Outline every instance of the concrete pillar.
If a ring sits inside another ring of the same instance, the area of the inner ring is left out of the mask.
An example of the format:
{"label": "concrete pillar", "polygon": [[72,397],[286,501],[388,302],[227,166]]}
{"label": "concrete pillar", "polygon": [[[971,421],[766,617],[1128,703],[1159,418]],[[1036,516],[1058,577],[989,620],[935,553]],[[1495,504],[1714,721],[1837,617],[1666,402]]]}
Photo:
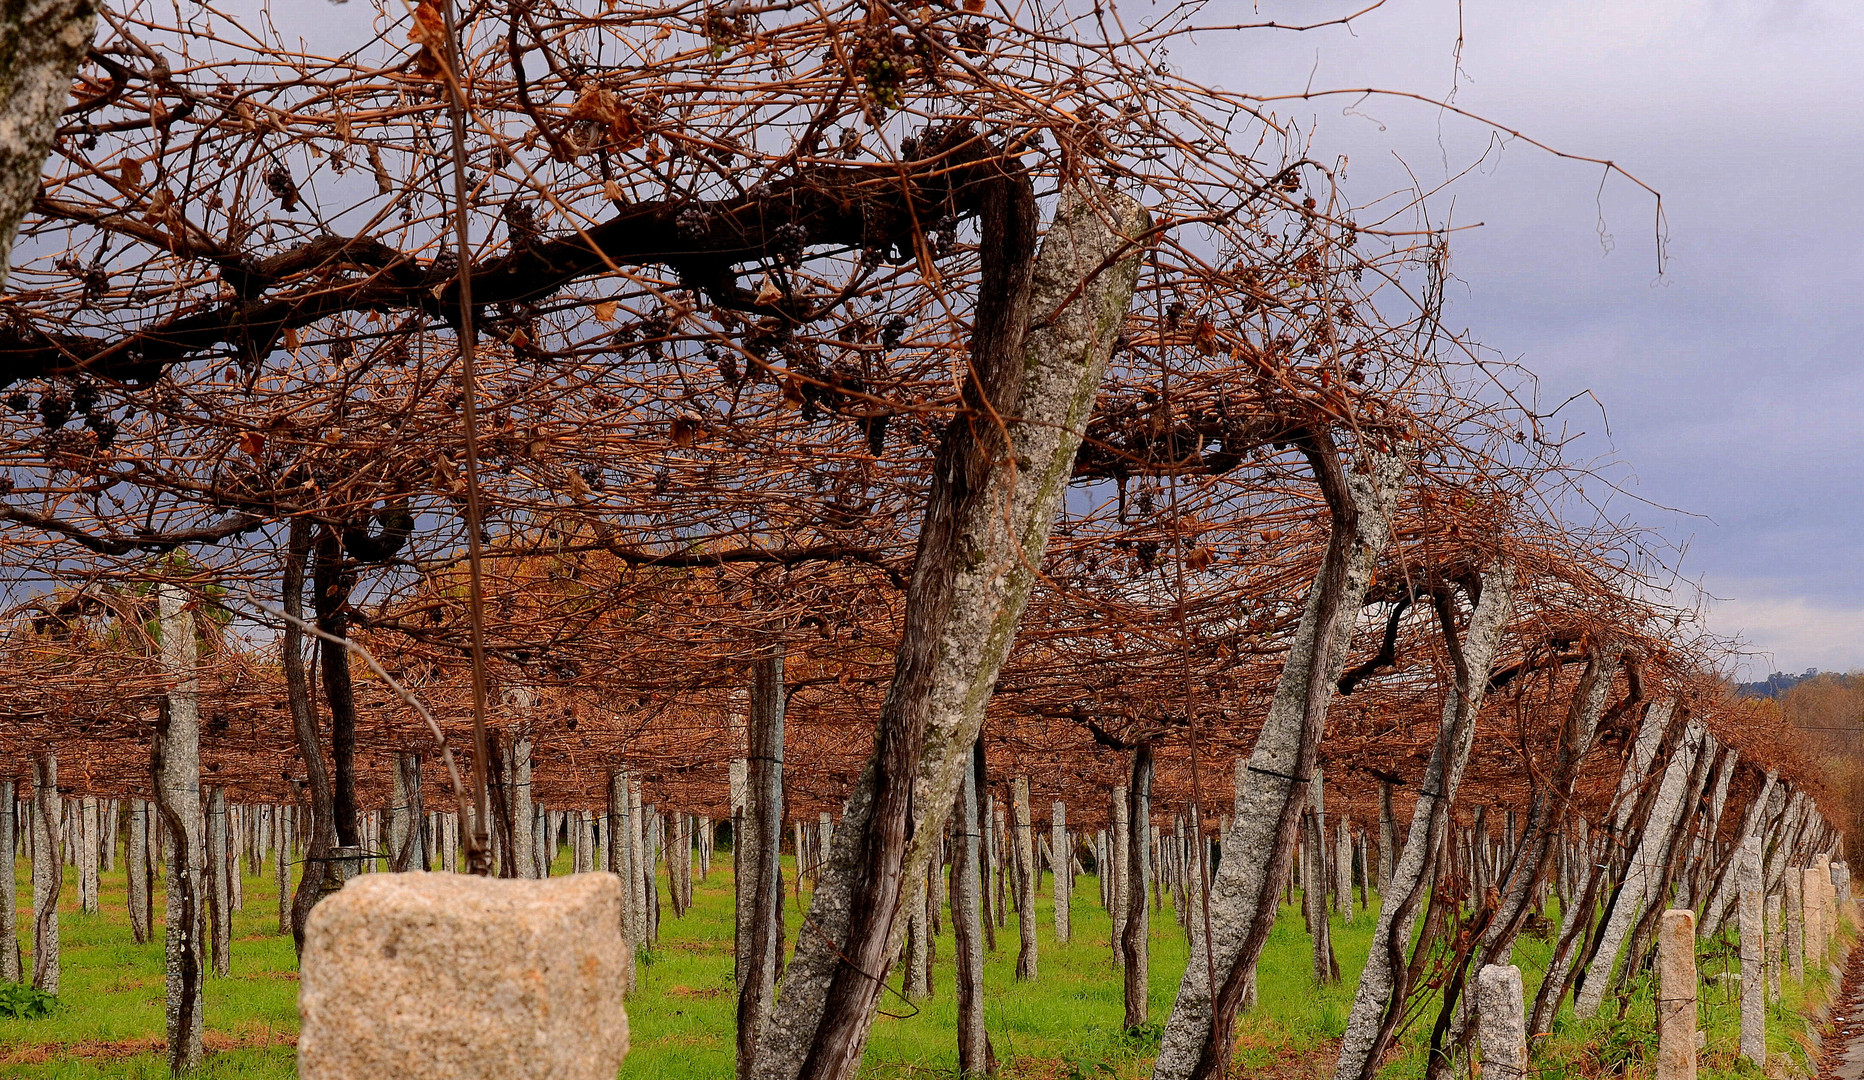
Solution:
{"label": "concrete pillar", "polygon": [[1020,981],[1033,981],[1037,976],[1035,884],[1040,870],[1035,858],[1029,801],[1029,784],[1026,777],[1016,777],[1013,783],[1012,808],[1015,852],[1021,868],[1016,885],[1016,892],[1021,942],[1016,968],[1016,978]]}
{"label": "concrete pillar", "polygon": [[1693,910],[1672,909],[1662,912],[1658,932],[1659,987],[1656,1005],[1659,1046],[1655,1080],[1695,1080],[1697,1068],[1696,1026],[1697,1022],[1696,998],[1698,977],[1695,961],[1695,921]]}
{"label": "concrete pillar", "polygon": [[100,825],[98,799],[92,796],[84,796],[77,800],[77,851],[80,903],[82,912],[93,913],[98,912],[98,874],[100,861],[99,840]]}
{"label": "concrete pillar", "polygon": [[1072,860],[1066,820],[1066,805],[1060,801],[1053,801],[1051,811],[1051,851],[1054,862],[1054,874],[1053,887],[1055,938],[1058,944],[1069,943],[1071,935],[1071,895],[1072,883],[1069,868]]}
{"label": "concrete pillar", "polygon": [[33,986],[55,996],[59,993],[60,977],[58,898],[62,887],[61,836],[63,829],[63,807],[57,792],[57,764],[55,754],[47,750],[34,758],[34,796],[32,802],[32,850]]}
{"label": "concrete pillar", "polygon": [[1484,965],[1478,974],[1475,997],[1478,1016],[1478,1031],[1481,1042],[1481,1074],[1484,1080],[1526,1080],[1528,1060],[1522,976],[1518,967],[1511,965]]}
{"label": "concrete pillar", "polygon": [[281,805],[273,809],[273,826],[271,839],[274,846],[274,873],[277,892],[278,932],[282,935],[291,933],[291,875],[290,870],[295,806]]}
{"label": "concrete pillar", "polygon": [[1826,927],[1822,908],[1824,897],[1820,871],[1815,867],[1799,871],[1804,912],[1805,940],[1805,965],[1815,971],[1824,962],[1826,947],[1825,931]]}
{"label": "concrete pillar", "polygon": [[1786,966],[1795,984],[1804,982],[1805,934],[1802,876],[1797,869],[1789,867],[1784,875],[1784,926]]}
{"label": "concrete pillar", "polygon": [[1341,813],[1336,824],[1334,869],[1335,909],[1345,920],[1350,921],[1353,915],[1352,880],[1353,851],[1350,821],[1345,814]]}
{"label": "concrete pillar", "polygon": [[1767,998],[1770,1002],[1779,1000],[1781,991],[1781,970],[1784,951],[1784,933],[1782,923],[1783,904],[1781,894],[1775,892],[1767,895],[1765,899],[1766,936],[1765,941],[1765,978],[1767,985]]}
{"label": "concrete pillar", "polygon": [[1764,948],[1760,837],[1752,836],[1743,844],[1739,853],[1737,911],[1741,970],[1741,1020],[1740,1053],[1759,1067],[1764,1067],[1766,1062]]}
{"label": "concrete pillar", "polygon": [[0,982],[22,982],[22,956],[18,945],[15,891],[16,857],[19,830],[19,816],[14,781],[0,778]]}

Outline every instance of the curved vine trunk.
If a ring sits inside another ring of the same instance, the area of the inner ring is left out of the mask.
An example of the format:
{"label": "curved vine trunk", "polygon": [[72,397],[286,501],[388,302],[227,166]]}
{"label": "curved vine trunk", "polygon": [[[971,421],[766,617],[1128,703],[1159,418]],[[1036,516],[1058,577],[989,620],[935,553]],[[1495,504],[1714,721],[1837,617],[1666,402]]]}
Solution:
{"label": "curved vine trunk", "polygon": [[1646,907],[1658,897],[1676,828],[1686,808],[1686,801],[1707,732],[1700,722],[1691,718],[1680,743],[1665,768],[1653,807],[1629,860],[1625,874],[1601,924],[1592,958],[1574,995],[1574,1015],[1583,1020],[1595,1014],[1609,986],[1623,944]]}
{"label": "curved vine trunk", "polygon": [[1297,827],[1332,694],[1344,669],[1354,618],[1362,605],[1378,555],[1386,543],[1405,468],[1401,456],[1368,448],[1357,469],[1345,469],[1330,444],[1308,447],[1332,513],[1330,541],[1322,568],[1311,588],[1273,700],[1247,765],[1239,774],[1235,819],[1224,843],[1209,904],[1211,931],[1207,940],[1200,920],[1194,920],[1190,957],[1154,1069],[1154,1080],[1219,1077],[1226,1073],[1233,1045],[1234,1018],[1252,985],[1256,960],[1273,924],[1280,884],[1288,872]]}
{"label": "curved vine trunk", "polygon": [[1418,915],[1436,876],[1437,856],[1451,823],[1450,812],[1473,742],[1477,717],[1485,697],[1493,664],[1513,608],[1515,582],[1512,568],[1499,563],[1482,574],[1480,593],[1459,646],[1448,602],[1439,597],[1440,622],[1452,655],[1457,659],[1456,685],[1445,703],[1439,734],[1421,784],[1405,842],[1395,861],[1342,1042],[1334,1080],[1365,1080],[1375,1073],[1400,1021],[1410,978],[1405,956]]}
{"label": "curved vine trunk", "polygon": [[203,992],[207,919],[207,861],[202,832],[200,734],[195,623],[188,598],[177,585],[164,583],[159,588],[161,665],[166,676],[175,681],[162,704],[152,761],[156,800],[165,828],[166,925],[165,929],[167,1057],[171,1073],[183,1073],[198,1067],[203,1057]]}
{"label": "curved vine trunk", "polygon": [[1014,159],[1004,159],[980,224],[986,243],[963,414],[950,425],[938,450],[905,607],[905,619],[893,680],[881,709],[872,758],[850,795],[776,1008],[759,1039],[756,1080],[840,1080],[853,1075],[870,1032],[882,983],[897,947],[903,886],[925,872],[977,739],[985,707],[1029,596],[1091,408],[1135,288],[1149,216],[1135,200],[1099,188],[1067,188],[1032,266],[1037,211],[1031,181]]}
{"label": "curved vine trunk", "polygon": [[[1483,924],[1481,936],[1466,965],[1458,969],[1444,985],[1437,1028],[1448,1035],[1430,1059],[1431,1076],[1439,1076],[1461,1054],[1470,1033],[1467,1009],[1457,1007],[1470,975],[1486,966],[1506,963],[1527,913],[1534,886],[1551,871],[1557,848],[1559,822],[1564,818],[1578,780],[1580,765],[1591,748],[1617,674],[1623,664],[1623,654],[1613,643],[1588,650],[1587,662],[1570,701],[1553,762],[1544,783],[1536,783],[1532,792],[1527,825],[1506,871],[1498,905]],[[1612,710],[1616,715],[1639,701],[1641,681],[1633,664],[1631,695]]]}
{"label": "curved vine trunk", "polygon": [[[0,851],[4,856],[0,872],[5,888],[0,897],[0,982],[22,982],[22,955],[19,947],[15,896],[16,852],[19,842],[18,804],[13,780],[0,779]],[[145,939],[139,933],[134,939],[139,943]]]}
{"label": "curved vine trunk", "polygon": [[335,844],[333,792],[329,772],[322,751],[304,651],[304,635],[298,623],[304,619],[303,594],[311,542],[309,521],[295,518],[290,527],[281,585],[283,610],[287,617],[281,635],[281,654],[287,702],[291,714],[298,753],[305,770],[309,812],[304,839],[303,869],[290,911],[291,930],[297,950],[302,953],[305,927],[312,907],[324,892],[326,875],[331,872],[330,854]]}
{"label": "curved vine trunk", "polygon": [[32,850],[33,986],[55,996],[59,993],[61,966],[58,909],[58,901],[62,886],[62,860],[63,829],[61,801],[57,789],[57,762],[55,754],[47,750],[34,756],[34,794],[32,802]]}

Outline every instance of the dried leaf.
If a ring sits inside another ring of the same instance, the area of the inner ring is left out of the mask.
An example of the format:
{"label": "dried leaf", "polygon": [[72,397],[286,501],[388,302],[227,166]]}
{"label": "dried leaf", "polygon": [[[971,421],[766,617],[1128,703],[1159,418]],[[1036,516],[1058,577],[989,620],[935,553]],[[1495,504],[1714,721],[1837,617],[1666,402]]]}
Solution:
{"label": "dried leaf", "polygon": [[800,408],[804,400],[802,390],[802,384],[793,376],[785,376],[781,382],[782,394],[782,406],[786,409],[795,409]]}
{"label": "dried leaf", "polygon": [[369,144],[367,151],[367,159],[375,174],[380,195],[390,195],[394,193],[394,186],[393,179],[384,165],[378,149],[374,144]]}
{"label": "dried leaf", "polygon": [[631,108],[621,102],[614,92],[598,86],[585,86],[568,114],[573,121],[588,121],[606,127],[613,147],[620,150],[630,150],[642,144],[642,130]]}
{"label": "dried leaf", "polygon": [[672,421],[669,428],[669,437],[675,446],[686,447],[692,445],[701,429],[701,423],[698,418],[688,415],[681,415]]}
{"label": "dried leaf", "polygon": [[596,318],[603,323],[613,323],[616,317],[617,303],[613,301],[603,301],[593,304],[593,311]]}
{"label": "dried leaf", "polygon": [[122,183],[131,187],[140,187],[143,182],[143,163],[141,159],[131,158],[125,158],[120,162],[119,171]]}
{"label": "dried leaf", "polygon": [[442,58],[445,54],[446,39],[444,14],[436,0],[422,0],[414,9],[412,23],[408,36],[409,41],[422,46],[415,60],[415,70],[418,75],[430,79],[438,77],[443,69]]}
{"label": "dried leaf", "polygon": [[974,13],[982,12],[985,8],[986,4],[985,0],[965,0],[964,8],[967,12]]}
{"label": "dried leaf", "polygon": [[266,443],[265,437],[261,432],[247,431],[239,434],[239,443],[241,448],[247,455],[256,459],[263,454]]}
{"label": "dried leaf", "polygon": [[283,342],[286,348],[295,352],[300,346],[300,340],[296,329],[288,327],[283,332]]}
{"label": "dried leaf", "polygon": [[765,274],[759,289],[755,297],[755,303],[759,305],[766,305],[774,303],[781,298],[781,293],[769,275]]}
{"label": "dried leaf", "polygon": [[1194,346],[1201,355],[1212,356],[1216,351],[1216,328],[1209,318],[1199,320],[1194,333],[1193,342]]}
{"label": "dried leaf", "polygon": [[1186,564],[1189,569],[1200,572],[1209,568],[1213,561],[1215,555],[1209,546],[1199,546],[1188,552],[1186,558]]}

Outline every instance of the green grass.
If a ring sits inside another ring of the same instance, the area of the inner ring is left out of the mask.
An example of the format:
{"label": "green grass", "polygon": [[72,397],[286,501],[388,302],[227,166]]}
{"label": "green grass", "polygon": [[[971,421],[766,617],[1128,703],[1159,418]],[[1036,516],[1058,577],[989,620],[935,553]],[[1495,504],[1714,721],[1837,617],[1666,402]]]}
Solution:
{"label": "green grass", "polygon": [[[1055,944],[1048,880],[1038,899],[1039,977],[1032,985],[1015,982],[1016,917],[998,932],[998,952],[986,954],[986,1022],[998,1059],[1011,1076],[1122,1080],[1146,1076],[1186,961],[1186,941],[1169,907],[1154,913],[1149,1027],[1123,1031],[1122,981],[1109,950],[1110,919],[1097,902],[1097,880],[1081,877],[1072,911],[1073,941]],[[31,1020],[0,1019],[0,1076],[63,1080],[162,1077],[162,947],[130,943],[123,872],[104,874],[99,914],[78,913],[75,871],[68,871],[62,903],[63,995],[52,1016]],[[634,1046],[620,1076],[648,1080],[722,1077],[731,1075],[733,1016],[729,853],[725,853],[708,881],[696,884],[695,907],[681,920],[664,908],[660,944],[642,955],[641,986],[629,1003]],[[1239,1022],[1238,1075],[1329,1076],[1332,1041],[1342,1033],[1374,923],[1369,912],[1334,922],[1332,931],[1343,979],[1334,987],[1313,984],[1309,942],[1298,909],[1286,908],[1271,934],[1258,969],[1259,1005]],[[276,895],[269,869],[245,880],[245,911],[234,916],[233,975],[208,982],[206,1012],[210,1054],[200,1077],[278,1078],[294,1076],[296,965],[289,938],[277,934]],[[906,1003],[894,976],[867,1049],[863,1075],[871,1079],[956,1074],[953,939],[948,919],[938,939],[934,997]],[[1621,1056],[1634,1076],[1646,1068],[1651,1017],[1650,989],[1640,986],[1622,1023],[1613,1018],[1575,1024],[1567,1016],[1538,1052],[1544,1077],[1602,1075]],[[1711,980],[1703,989],[1702,1021],[1710,1042],[1702,1061],[1704,1077],[1755,1075],[1733,1054],[1739,1027],[1737,992]],[[1801,1056],[1799,1008],[1829,987],[1822,973],[1802,988],[1787,984],[1786,999],[1769,1020],[1773,1049]],[[1433,1004],[1406,1036],[1388,1076],[1420,1077]],[[1516,952],[1532,995],[1550,945],[1525,937]],[[786,906],[788,944],[794,944],[806,901],[792,891]],[[16,897],[29,903],[27,864],[19,864]],[[1702,968],[1711,977],[1732,963],[1710,954]]]}

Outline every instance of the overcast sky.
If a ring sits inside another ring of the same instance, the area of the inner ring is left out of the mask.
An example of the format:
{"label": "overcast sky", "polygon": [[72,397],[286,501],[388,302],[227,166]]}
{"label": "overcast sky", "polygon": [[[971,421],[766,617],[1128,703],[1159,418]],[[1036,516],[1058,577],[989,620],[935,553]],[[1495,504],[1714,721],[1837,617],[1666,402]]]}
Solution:
{"label": "overcast sky", "polygon": [[[1443,97],[1566,152],[1616,161],[1662,193],[1667,220],[1666,273],[1658,277],[1652,196],[1591,166],[1558,159],[1518,142],[1491,150],[1493,131],[1415,103],[1337,98],[1276,106],[1315,135],[1314,158],[1348,155],[1348,194],[1369,199],[1390,190],[1406,168],[1428,183],[1483,160],[1433,208],[1461,224],[1484,223],[1453,241],[1449,323],[1539,374],[1543,403],[1591,390],[1604,408],[1572,406],[1562,417],[1589,434],[1575,452],[1618,462],[1611,474],[1636,496],[1684,515],[1623,501],[1612,506],[1688,549],[1679,569],[1712,596],[1711,628],[1746,639],[1758,652],[1741,671],[1864,668],[1863,441],[1856,418],[1864,401],[1864,375],[1856,361],[1864,220],[1858,196],[1864,137],[1864,6],[1827,0],[1805,3],[1669,0],[1528,3],[1470,0],[1461,8],[1461,70],[1452,63],[1460,16],[1456,0],[1394,0],[1342,30],[1232,34],[1174,48],[1170,60],[1188,76],[1257,94],[1370,85]],[[280,30],[314,38],[368,33],[370,6],[273,5]],[[1311,21],[1364,5],[1210,0],[1202,22]],[[1165,5],[1124,2],[1128,25]]]}
{"label": "overcast sky", "polygon": [[[1599,189],[1599,168],[1556,159],[1519,142],[1502,149],[1437,205],[1460,223],[1485,223],[1453,240],[1449,323],[1538,373],[1547,403],[1590,389],[1605,406],[1567,411],[1591,453],[1623,462],[1614,474],[1639,497],[1695,516],[1624,504],[1615,506],[1688,548],[1680,569],[1711,594],[1710,627],[1748,640],[1758,651],[1743,671],[1864,668],[1864,507],[1860,288],[1864,283],[1864,216],[1858,203],[1864,151],[1864,8],[1854,4],[1657,1],[1519,4],[1471,0],[1464,5],[1461,77],[1453,70],[1458,4],[1396,0],[1345,30],[1252,36],[1173,52],[1184,72],[1252,94],[1373,85],[1441,96],[1456,87],[1456,103],[1567,152],[1615,160],[1662,193],[1668,225],[1667,266],[1658,278],[1650,196],[1618,179]],[[1395,174],[1397,157],[1427,182],[1479,159],[1492,133],[1419,105],[1339,98],[1277,107],[1317,132],[1315,158],[1349,154],[1349,189],[1375,196]],[[1313,4],[1261,5],[1256,12],[1286,22],[1322,10]],[[1204,17],[1250,19],[1251,6],[1217,0]]]}

